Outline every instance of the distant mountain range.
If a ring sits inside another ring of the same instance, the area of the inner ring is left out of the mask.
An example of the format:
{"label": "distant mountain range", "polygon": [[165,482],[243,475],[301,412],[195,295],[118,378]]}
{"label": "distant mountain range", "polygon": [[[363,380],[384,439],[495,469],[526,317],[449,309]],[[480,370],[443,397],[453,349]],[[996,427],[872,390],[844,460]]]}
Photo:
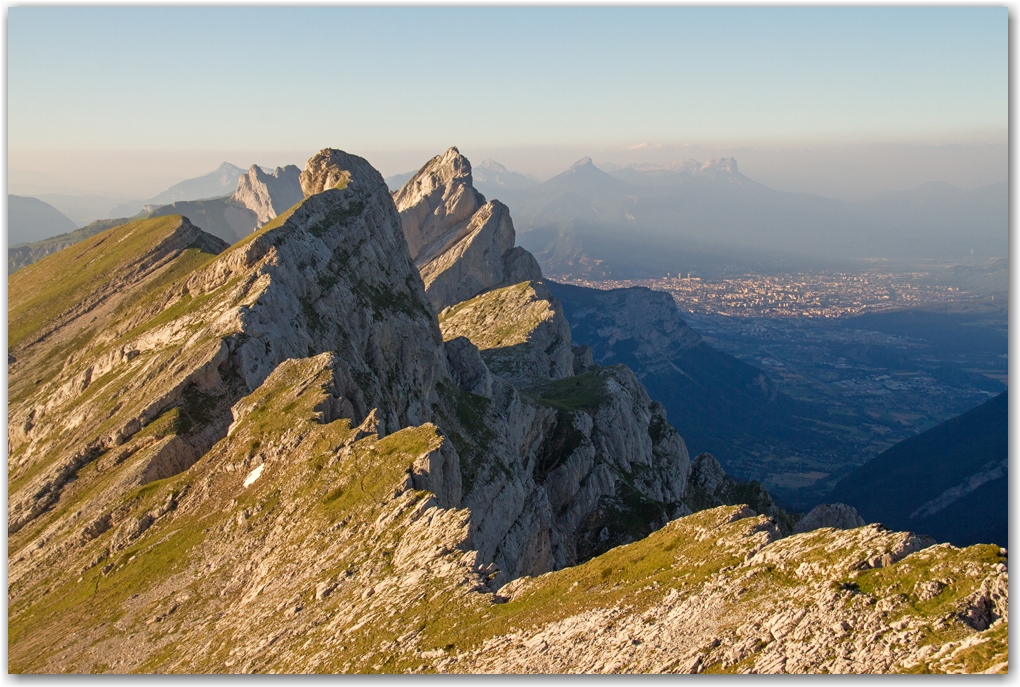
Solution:
{"label": "distant mountain range", "polygon": [[634,165],[603,171],[586,157],[564,172],[540,184],[492,187],[480,183],[480,190],[507,203],[517,219],[523,245],[533,252],[549,273],[609,277],[658,276],[666,272],[687,271],[703,274],[711,268],[737,262],[744,267],[774,259],[824,260],[871,257],[904,258],[955,258],[1005,255],[1007,243],[1008,192],[1005,182],[968,191],[938,182],[853,203],[806,194],[773,190],[742,175],[734,158],[713,159],[703,163],[687,160],[671,165]]}
{"label": "distant mountain range", "polygon": [[384,180],[388,188],[391,192],[395,192],[402,188],[406,182],[412,178],[416,173],[416,171],[411,171],[397,174],[385,178]]}
{"label": "distant mountain range", "polygon": [[237,188],[239,176],[247,174],[247,170],[224,161],[218,168],[207,174],[180,182],[148,200],[147,204],[157,204],[162,205],[184,200],[200,200],[223,196],[232,194]]}
{"label": "distant mountain range", "polygon": [[517,190],[529,188],[539,184],[536,180],[522,174],[508,170],[507,168],[491,159],[487,159],[472,167],[475,187],[487,197],[494,197],[504,190]]}
{"label": "distant mountain range", "polygon": [[125,218],[98,220],[82,228],[35,242],[9,246],[8,251],[8,265],[9,275],[26,266],[108,229],[125,223],[129,220]]}
{"label": "distant mountain range", "polygon": [[37,198],[13,195],[8,195],[8,222],[7,241],[10,246],[42,240],[75,230],[77,225],[53,206]]}
{"label": "distant mountain range", "polygon": [[893,446],[846,477],[833,490],[831,499],[853,505],[867,522],[882,522],[886,527],[916,531],[959,546],[990,542],[1006,547],[1008,538],[1008,395],[1003,393],[964,414]]}
{"label": "distant mountain range", "polygon": [[77,227],[82,227],[96,220],[121,217],[132,217],[142,212],[145,206],[157,207],[180,201],[202,200],[230,195],[236,190],[240,176],[247,174],[246,170],[224,161],[218,168],[207,174],[182,181],[146,200],[128,198],[123,196],[96,194],[73,195],[69,194],[42,194],[35,196],[52,205],[72,220]]}

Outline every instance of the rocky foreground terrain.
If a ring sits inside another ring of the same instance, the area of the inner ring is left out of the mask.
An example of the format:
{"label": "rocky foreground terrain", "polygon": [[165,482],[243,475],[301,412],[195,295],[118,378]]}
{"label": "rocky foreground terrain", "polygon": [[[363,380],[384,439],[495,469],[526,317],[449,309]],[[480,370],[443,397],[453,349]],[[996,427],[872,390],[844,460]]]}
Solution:
{"label": "rocky foreground terrain", "polygon": [[379,173],[361,158],[326,148],[297,177],[303,198],[282,212],[274,188],[294,189],[254,173],[248,184],[265,209],[266,225],[229,246],[177,214],[137,221],[106,230],[21,270],[9,279],[9,668],[10,672],[1005,672],[1009,664],[1006,552],[989,544],[960,549],[861,522],[849,508],[834,506],[797,519],[778,508],[758,483],[735,483],[707,453],[691,461],[683,440],[628,366],[596,366],[589,348],[574,345],[559,302],[549,294],[533,256],[517,246],[508,207],[475,191],[469,162],[453,148],[428,163],[392,196]]}

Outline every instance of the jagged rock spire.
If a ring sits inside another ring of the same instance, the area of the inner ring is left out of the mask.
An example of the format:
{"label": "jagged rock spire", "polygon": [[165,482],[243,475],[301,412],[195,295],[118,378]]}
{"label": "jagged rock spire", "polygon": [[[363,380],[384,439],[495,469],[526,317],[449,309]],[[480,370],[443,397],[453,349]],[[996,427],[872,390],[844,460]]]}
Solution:
{"label": "jagged rock spire", "polygon": [[496,287],[541,278],[541,271],[532,255],[520,247],[514,248],[515,234],[509,209],[497,200],[488,202],[473,186],[470,162],[454,146],[443,154],[432,158],[393,196],[411,255],[422,274],[428,296],[437,311]]}
{"label": "jagged rock spire", "polygon": [[454,147],[450,147],[444,154],[436,156],[423,166],[394,196],[395,203],[401,214],[405,236],[413,259],[429,244],[458,232],[485,202],[484,196],[474,190],[470,162]]}
{"label": "jagged rock spire", "polygon": [[260,225],[264,224],[300,201],[304,196],[299,179],[301,171],[296,165],[279,166],[270,174],[265,172],[258,166],[253,164],[245,175],[240,176],[234,198],[256,213]]}

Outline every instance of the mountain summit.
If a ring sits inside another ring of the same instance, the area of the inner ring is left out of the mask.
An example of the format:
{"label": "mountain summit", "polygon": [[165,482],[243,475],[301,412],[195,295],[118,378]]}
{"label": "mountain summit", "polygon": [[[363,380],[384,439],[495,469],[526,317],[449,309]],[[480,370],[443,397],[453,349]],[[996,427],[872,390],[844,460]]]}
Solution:
{"label": "mountain summit", "polygon": [[509,170],[501,164],[488,158],[474,167],[474,182],[477,188],[485,192],[489,195],[528,188],[536,185],[536,181],[524,175]]}
{"label": "mountain summit", "polygon": [[[690,460],[683,440],[628,366],[595,366],[590,348],[573,345],[562,309],[514,238],[509,209],[474,192],[469,163],[454,148],[432,160],[394,198],[377,170],[358,156],[327,147],[312,157],[298,177],[303,198],[229,247],[177,214],[140,220],[106,230],[16,272],[9,282],[9,669],[13,672],[249,672],[754,671],[1002,670],[1008,665],[1007,574],[999,547],[931,547],[930,539],[873,526],[786,535],[782,515],[758,486],[734,483],[709,454]],[[518,264],[531,264],[524,280],[507,284]]]}
{"label": "mountain summit", "polygon": [[219,167],[208,174],[182,181],[174,185],[148,200],[147,204],[155,206],[168,204],[180,201],[200,200],[228,195],[235,190],[240,176],[244,174],[246,170],[224,161]]}
{"label": "mountain summit", "polygon": [[541,278],[541,271],[531,254],[515,246],[515,232],[508,208],[498,201],[487,201],[473,186],[470,162],[452,146],[443,155],[435,157],[423,166],[394,196],[408,246],[426,284],[426,291],[437,312],[493,288]]}
{"label": "mountain summit", "polygon": [[260,226],[266,223],[298,202],[304,197],[299,180],[301,170],[293,165],[278,167],[270,174],[253,164],[246,174],[240,176],[233,198],[255,212]]}

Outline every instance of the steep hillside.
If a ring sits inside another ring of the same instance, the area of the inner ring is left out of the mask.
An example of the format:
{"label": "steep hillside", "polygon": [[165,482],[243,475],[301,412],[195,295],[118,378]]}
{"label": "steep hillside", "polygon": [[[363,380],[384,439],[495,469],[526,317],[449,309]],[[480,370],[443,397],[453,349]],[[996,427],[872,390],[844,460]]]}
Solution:
{"label": "steep hillside", "polygon": [[825,439],[814,434],[805,418],[812,415],[812,409],[780,392],[764,372],[706,344],[681,318],[677,306],[669,294],[644,288],[600,290],[549,282],[547,286],[562,305],[574,342],[592,347],[595,363],[629,365],[654,398],[664,405],[670,418],[694,453],[712,452],[728,471],[741,479],[764,479],[771,466],[762,459],[772,453],[799,456],[822,447]]}
{"label": "steep hillside", "polygon": [[833,489],[832,498],[853,505],[869,522],[881,522],[893,528],[908,528],[960,546],[990,542],[1007,546],[1008,535],[1008,395],[1002,393],[970,411],[893,446],[846,477]]}
{"label": "steep hillside", "polygon": [[474,185],[486,195],[493,196],[500,194],[508,190],[518,190],[536,186],[537,182],[526,176],[509,170],[501,164],[491,159],[486,159],[473,168]]}
{"label": "steep hillside", "polygon": [[52,254],[108,229],[129,222],[127,218],[105,220],[97,220],[80,229],[65,234],[61,234],[44,240],[12,247],[8,246],[8,262],[9,274]]}
{"label": "steep hillside", "polygon": [[[405,236],[408,228],[379,173],[357,156],[326,148],[311,158],[299,177],[304,199],[230,247],[179,216],[151,218],[112,228],[17,272],[9,281],[9,667],[12,672],[168,672],[733,671],[1004,670],[1007,608],[1004,558],[997,547],[927,549],[925,538],[868,527],[842,532],[828,528],[783,539],[791,523],[758,486],[735,484],[709,455],[690,462],[684,441],[627,366],[594,366],[586,348],[571,346],[569,327],[539,280],[484,289],[437,317]],[[518,350],[526,369],[499,367],[501,347]],[[463,251],[450,268],[485,264],[484,252]],[[494,308],[508,328],[494,334],[487,314]],[[749,500],[763,516],[741,506],[716,508],[733,499]]]}
{"label": "steep hillside", "polygon": [[75,223],[52,206],[36,198],[8,194],[7,238],[8,246],[36,242],[73,231],[78,227]]}

